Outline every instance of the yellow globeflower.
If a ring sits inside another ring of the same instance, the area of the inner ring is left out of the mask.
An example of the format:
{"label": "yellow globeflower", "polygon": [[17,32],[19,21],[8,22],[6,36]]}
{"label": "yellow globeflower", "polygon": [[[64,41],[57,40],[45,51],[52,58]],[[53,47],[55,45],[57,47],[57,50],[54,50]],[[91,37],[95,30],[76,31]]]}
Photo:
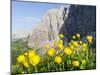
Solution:
{"label": "yellow globeflower", "polygon": [[63,34],[59,34],[59,37],[62,38],[65,36]]}
{"label": "yellow globeflower", "polygon": [[92,44],[92,40],[88,40],[88,42]]}
{"label": "yellow globeflower", "polygon": [[62,44],[63,44],[63,40],[59,40],[59,43]]}
{"label": "yellow globeflower", "polygon": [[68,45],[71,45],[71,43],[68,43]]}
{"label": "yellow globeflower", "polygon": [[84,53],[87,49],[87,45],[88,44],[84,43],[82,45],[82,50]]}
{"label": "yellow globeflower", "polygon": [[59,43],[58,44],[58,47],[61,51],[64,47],[63,44]]}
{"label": "yellow globeflower", "polygon": [[72,54],[72,50],[70,48],[66,47],[64,50],[64,53],[67,55],[71,55]]}
{"label": "yellow globeflower", "polygon": [[31,58],[35,55],[36,55],[35,51],[34,50],[30,50],[28,53],[29,58]]}
{"label": "yellow globeflower", "polygon": [[88,49],[83,47],[82,50],[84,52]]}
{"label": "yellow globeflower", "polygon": [[29,53],[25,52],[24,55],[27,56],[28,54]]}
{"label": "yellow globeflower", "polygon": [[92,43],[93,37],[92,36],[88,36],[86,37],[89,43]]}
{"label": "yellow globeflower", "polygon": [[72,45],[68,46],[71,48],[69,49],[74,49],[74,46]]}
{"label": "yellow globeflower", "polygon": [[75,42],[73,41],[75,40],[71,40],[71,43]]}
{"label": "yellow globeflower", "polygon": [[20,73],[24,74],[26,72],[23,71]]}
{"label": "yellow globeflower", "polygon": [[52,48],[47,51],[47,52],[49,56],[54,56],[55,52],[56,52],[54,48]]}
{"label": "yellow globeflower", "polygon": [[76,39],[76,36],[72,36],[73,39]]}
{"label": "yellow globeflower", "polygon": [[40,61],[40,56],[36,55],[34,57],[29,59],[30,64],[34,65],[33,66],[37,65]]}
{"label": "yellow globeflower", "polygon": [[74,61],[72,62],[73,66],[74,66],[78,67],[80,63],[78,62],[80,61]]}
{"label": "yellow globeflower", "polygon": [[59,64],[63,61],[62,60],[61,56],[56,56],[55,58],[55,62],[58,64]]}
{"label": "yellow globeflower", "polygon": [[83,42],[82,47],[87,47],[87,45],[88,44],[84,43]]}
{"label": "yellow globeflower", "polygon": [[80,38],[80,34],[78,33],[76,34],[77,38]]}
{"label": "yellow globeflower", "polygon": [[23,65],[26,67],[30,67],[29,66],[27,61],[23,61]]}
{"label": "yellow globeflower", "polygon": [[19,55],[17,58],[18,63],[23,63],[24,60],[25,62],[25,56],[23,55]]}
{"label": "yellow globeflower", "polygon": [[92,40],[94,38],[91,36],[87,36],[87,40]]}
{"label": "yellow globeflower", "polygon": [[84,64],[86,64],[86,60],[84,60],[86,59],[82,60],[82,64],[86,65]]}
{"label": "yellow globeflower", "polygon": [[48,48],[49,50],[50,46],[49,44],[45,44],[44,46],[47,50]]}
{"label": "yellow globeflower", "polygon": [[80,44],[82,44],[82,41],[79,41]]}
{"label": "yellow globeflower", "polygon": [[78,46],[78,42],[77,41],[73,41],[73,45],[76,46]]}

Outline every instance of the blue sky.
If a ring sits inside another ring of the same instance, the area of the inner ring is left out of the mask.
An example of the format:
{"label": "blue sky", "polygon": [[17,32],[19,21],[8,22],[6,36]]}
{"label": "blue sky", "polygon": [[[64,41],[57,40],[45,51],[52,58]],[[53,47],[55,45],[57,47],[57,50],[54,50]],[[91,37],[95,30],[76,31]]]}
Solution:
{"label": "blue sky", "polygon": [[42,3],[29,2],[25,2],[13,1],[12,4],[12,32],[15,32],[21,30],[30,30],[36,26],[37,24],[38,26],[38,24],[41,20],[43,16],[44,14],[45,16],[46,11],[53,8],[59,8],[65,4],[61,5],[63,4],[56,4]]}

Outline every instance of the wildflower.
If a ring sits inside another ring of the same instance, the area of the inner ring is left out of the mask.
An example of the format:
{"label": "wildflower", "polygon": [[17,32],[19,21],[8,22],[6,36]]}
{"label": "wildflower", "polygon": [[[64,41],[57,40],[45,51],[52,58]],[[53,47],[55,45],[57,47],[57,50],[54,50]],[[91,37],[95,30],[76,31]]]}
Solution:
{"label": "wildflower", "polygon": [[61,51],[64,47],[63,44],[59,43],[58,44],[58,47]]}
{"label": "wildflower", "polygon": [[54,48],[50,48],[52,49],[48,50],[48,52],[47,52],[49,56],[54,56],[55,52],[55,49]]}
{"label": "wildflower", "polygon": [[71,48],[69,49],[74,49],[74,46],[72,45],[68,46]]}
{"label": "wildflower", "polygon": [[93,37],[92,36],[88,36],[86,37],[88,42],[91,43],[92,43]]}
{"label": "wildflower", "polygon": [[80,38],[80,34],[78,33],[76,34],[77,38]]}
{"label": "wildflower", "polygon": [[50,45],[49,44],[45,44],[44,48],[49,49],[50,47]]}
{"label": "wildflower", "polygon": [[84,52],[88,49],[83,47],[82,50]]}
{"label": "wildflower", "polygon": [[63,44],[63,40],[59,40],[59,43],[62,44]]}
{"label": "wildflower", "polygon": [[40,61],[40,56],[36,55],[34,57],[29,59],[30,64],[33,64],[31,65],[36,66]]}
{"label": "wildflower", "polygon": [[92,40],[88,40],[88,42],[92,44]]}
{"label": "wildflower", "polygon": [[74,66],[78,67],[80,63],[78,62],[80,61],[74,61],[72,62],[73,66]]}
{"label": "wildflower", "polygon": [[61,56],[56,56],[55,58],[55,62],[58,64],[59,64],[63,61],[62,60]]}
{"label": "wildflower", "polygon": [[76,39],[76,36],[72,36],[73,39]]}
{"label": "wildflower", "polygon": [[80,44],[82,44],[82,41],[79,41]]}
{"label": "wildflower", "polygon": [[27,52],[23,54],[26,56],[29,54]]}
{"label": "wildflower", "polygon": [[23,71],[20,73],[24,74],[26,72]]}
{"label": "wildflower", "polygon": [[35,51],[34,50],[30,50],[28,53],[28,57],[31,58],[35,55],[36,55]]}
{"label": "wildflower", "polygon": [[87,36],[87,40],[92,40],[94,38],[91,36]]}
{"label": "wildflower", "polygon": [[67,55],[71,55],[72,54],[72,50],[70,48],[66,47],[64,50],[64,53]]}
{"label": "wildflower", "polygon": [[59,37],[62,38],[65,36],[63,34],[59,34]]}
{"label": "wildflower", "polygon": [[82,45],[82,50],[84,53],[87,49],[87,45],[88,44],[84,43]]}
{"label": "wildflower", "polygon": [[27,61],[23,61],[23,65],[26,67],[30,67],[29,66]]}
{"label": "wildflower", "polygon": [[25,61],[25,56],[23,55],[19,55],[17,58],[18,63],[23,63],[24,59]]}
{"label": "wildflower", "polygon": [[84,60],[86,59],[82,60],[82,64],[86,65],[84,64],[86,64],[86,60]]}
{"label": "wildflower", "polygon": [[73,45],[76,46],[78,46],[78,42],[77,41],[73,41]]}
{"label": "wildflower", "polygon": [[68,43],[68,45],[71,45],[71,43]]}
{"label": "wildflower", "polygon": [[83,42],[82,47],[87,47],[87,45],[88,44],[84,43]]}
{"label": "wildflower", "polygon": [[71,44],[72,43],[75,41],[71,40]]}

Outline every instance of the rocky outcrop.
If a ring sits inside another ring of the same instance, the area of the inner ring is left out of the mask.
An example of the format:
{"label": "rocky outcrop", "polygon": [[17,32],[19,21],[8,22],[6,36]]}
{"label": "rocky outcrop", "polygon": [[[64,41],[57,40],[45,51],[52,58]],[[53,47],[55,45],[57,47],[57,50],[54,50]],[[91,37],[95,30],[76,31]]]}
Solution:
{"label": "rocky outcrop", "polygon": [[61,33],[65,34],[67,31],[68,34],[72,34],[72,35],[76,33],[80,33],[82,36],[86,35],[91,32],[95,32],[96,30],[96,7],[95,6],[91,6],[77,5],[71,5],[69,9],[68,17],[65,19],[64,24],[60,30],[60,34]]}
{"label": "rocky outcrop", "polygon": [[66,35],[66,33],[71,34],[80,33],[83,37],[83,35],[87,35],[88,32],[95,32],[96,30],[96,8],[95,6],[91,6],[75,5],[71,5],[66,7],[62,7],[59,9],[52,9],[48,10],[46,14],[45,14],[43,18],[36,28],[34,28],[30,36],[29,35],[28,43],[28,47],[33,48],[40,48],[46,43],[48,43],[53,46],[53,43],[51,43],[55,40],[58,40],[59,39],[58,34],[60,33],[64,33],[62,34]]}
{"label": "rocky outcrop", "polygon": [[60,30],[64,23],[64,19],[67,18],[68,10],[68,5],[66,9],[66,7],[62,7],[59,9],[52,9],[48,10],[46,14],[45,14],[43,18],[37,27],[33,29],[33,31],[29,38],[28,46],[31,48],[39,48],[43,46],[44,44],[48,43],[53,46],[52,42],[55,40],[58,40],[59,39],[58,35]]}

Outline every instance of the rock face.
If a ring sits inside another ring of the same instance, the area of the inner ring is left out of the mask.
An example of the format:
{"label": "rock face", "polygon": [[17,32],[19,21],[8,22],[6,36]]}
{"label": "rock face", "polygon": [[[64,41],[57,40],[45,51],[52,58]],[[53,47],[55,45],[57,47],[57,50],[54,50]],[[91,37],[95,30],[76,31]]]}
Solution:
{"label": "rock face", "polygon": [[50,43],[48,44],[54,45],[51,43],[55,40],[58,40],[59,39],[58,35],[59,33],[63,33],[65,35],[66,33],[71,34],[80,33],[81,35],[85,35],[89,32],[95,32],[96,30],[96,8],[95,6],[91,6],[75,5],[71,5],[66,7],[62,7],[59,9],[52,9],[48,10],[46,14],[45,14],[43,18],[37,27],[33,29],[33,30],[30,36],[29,35],[28,43],[28,47],[33,48],[40,48],[46,43]]}
{"label": "rock face", "polygon": [[52,9],[48,10],[46,14],[45,14],[43,18],[37,27],[33,29],[33,31],[29,38],[28,46],[31,48],[39,48],[43,46],[44,44],[49,43],[50,45],[54,45],[51,43],[55,40],[58,40],[59,39],[58,35],[60,30],[64,23],[64,19],[67,18],[68,10],[69,9],[67,5],[67,9],[66,7],[62,7],[59,9]]}
{"label": "rock face", "polygon": [[[85,35],[89,33],[90,32],[95,32],[96,30],[96,7],[95,6],[91,6],[77,5],[71,5],[69,9],[68,18],[65,19],[64,24],[60,30],[60,34],[61,33],[65,34],[66,32],[70,34],[80,33],[81,35]],[[64,30],[65,29],[67,30]]]}

